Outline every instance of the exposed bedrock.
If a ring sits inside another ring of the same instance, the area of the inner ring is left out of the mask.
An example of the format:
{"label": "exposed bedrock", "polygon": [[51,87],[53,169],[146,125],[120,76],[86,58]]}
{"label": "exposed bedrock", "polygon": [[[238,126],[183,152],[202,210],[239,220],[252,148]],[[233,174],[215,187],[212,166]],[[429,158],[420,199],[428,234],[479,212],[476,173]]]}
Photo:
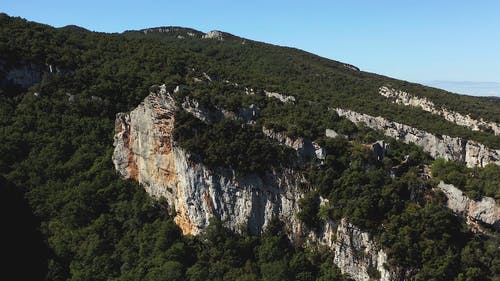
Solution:
{"label": "exposed bedrock", "polygon": [[118,172],[125,178],[137,181],[142,184],[148,193],[155,197],[164,197],[176,213],[174,220],[185,234],[198,235],[208,224],[211,217],[220,218],[230,230],[239,231],[243,228],[257,234],[263,231],[272,218],[277,217],[283,221],[292,239],[323,245],[331,249],[335,255],[335,262],[343,272],[356,280],[369,280],[369,273],[378,270],[382,280],[399,280],[394,272],[386,266],[386,255],[368,235],[344,219],[337,223],[327,222],[319,233],[309,232],[295,216],[299,209],[298,200],[304,196],[301,186],[308,185],[302,174],[291,169],[270,170],[263,174],[240,175],[233,170],[224,168],[210,169],[201,163],[190,160],[189,154],[183,149],[175,145],[172,138],[177,105],[172,97],[166,92],[165,87],[160,87],[159,91],[152,93],[136,108],[129,113],[117,113],[113,161]]}
{"label": "exposed bedrock", "polygon": [[382,131],[386,135],[402,141],[406,143],[413,143],[422,147],[423,150],[428,153],[434,158],[443,158],[447,160],[452,160],[466,163],[467,167],[473,167],[477,166],[482,167],[490,163],[494,163],[500,166],[500,150],[496,150],[489,148],[478,142],[445,135],[438,136],[419,129],[385,119],[385,118],[372,116],[345,109],[336,108],[335,111],[341,116],[346,118],[355,123],[363,123],[370,128]]}
{"label": "exposed bedrock", "polygon": [[393,99],[394,103],[402,104],[406,106],[411,106],[418,107],[425,111],[438,115],[449,121],[461,126],[465,126],[475,131],[491,131],[496,135],[500,135],[500,124],[490,121],[484,120],[483,118],[477,119],[472,118],[470,115],[465,115],[446,108],[437,106],[431,101],[427,99],[412,95],[406,92],[394,89],[384,86],[379,88],[379,93],[383,96]]}
{"label": "exposed bedrock", "polygon": [[448,200],[447,202],[447,206],[456,213],[461,215],[467,218],[469,222],[478,223],[491,227],[497,230],[500,230],[500,209],[496,204],[495,199],[490,197],[482,197],[479,201],[471,199],[464,194],[460,189],[451,184],[446,184],[441,181],[438,186],[438,187],[446,196]]}

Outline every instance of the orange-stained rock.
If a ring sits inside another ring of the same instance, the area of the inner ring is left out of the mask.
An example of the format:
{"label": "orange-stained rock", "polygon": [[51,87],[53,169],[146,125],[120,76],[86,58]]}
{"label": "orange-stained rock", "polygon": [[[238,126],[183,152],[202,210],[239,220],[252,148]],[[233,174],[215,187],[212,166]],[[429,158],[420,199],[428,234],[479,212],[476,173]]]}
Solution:
{"label": "orange-stained rock", "polygon": [[174,222],[178,225],[184,235],[194,235],[198,234],[198,230],[193,224],[190,220],[187,209],[184,205],[180,205],[177,209],[176,217],[174,218]]}
{"label": "orange-stained rock", "polygon": [[[294,214],[298,208],[298,200],[303,194],[296,189],[304,179],[302,175],[289,169],[281,171],[269,171],[266,176],[256,175],[238,176],[235,171],[228,169],[213,171],[205,167],[202,163],[194,162],[184,150],[173,145],[173,132],[177,107],[173,98],[166,92],[165,87],[160,87],[160,91],[149,94],[140,105],[128,114],[122,113],[117,114],[113,161],[118,172],[125,178],[135,180],[142,184],[148,193],[155,197],[165,197],[169,205],[174,207],[176,212],[175,221],[185,234],[197,234],[209,224],[210,217],[215,216],[226,222],[227,226],[235,230],[246,226],[253,233],[260,233],[274,216],[283,218],[294,232],[299,233],[299,223]],[[203,111],[190,110],[199,114],[211,114]],[[190,102],[181,106],[191,106]]]}
{"label": "orange-stained rock", "polygon": [[[127,114],[123,113],[117,114],[116,132],[114,139],[113,161],[118,172],[125,178],[138,181],[152,197],[164,197],[169,205],[175,209],[176,216],[174,220],[184,235],[197,235],[207,227],[212,217],[216,217],[223,221],[225,226],[235,231],[239,231],[246,228],[251,233],[261,233],[272,219],[276,217],[283,221],[291,238],[297,241],[311,239],[328,246],[341,258],[337,262],[347,274],[359,274],[352,276],[356,280],[364,280],[370,268],[382,268],[382,280],[396,280],[390,272],[382,267],[385,262],[385,256],[368,237],[352,226],[345,223],[349,227],[348,235],[340,235],[343,228],[331,226],[323,231],[324,237],[310,238],[316,234],[302,225],[295,214],[299,211],[299,201],[303,196],[304,184],[308,183],[301,173],[290,168],[272,169],[261,174],[242,175],[231,169],[225,168],[208,168],[201,163],[190,159],[189,154],[183,149],[174,145],[172,137],[174,129],[176,106],[174,99],[166,92],[165,87],[160,87],[160,91],[150,94],[138,107]],[[365,253],[369,258],[357,259],[350,247],[340,247],[346,243],[350,245],[370,245],[369,250]],[[208,120],[204,111],[184,108],[191,105],[187,102],[182,109],[192,113],[195,117]],[[305,147],[303,139],[288,143],[284,138],[284,144],[301,149]],[[332,241],[334,232],[345,241]]]}

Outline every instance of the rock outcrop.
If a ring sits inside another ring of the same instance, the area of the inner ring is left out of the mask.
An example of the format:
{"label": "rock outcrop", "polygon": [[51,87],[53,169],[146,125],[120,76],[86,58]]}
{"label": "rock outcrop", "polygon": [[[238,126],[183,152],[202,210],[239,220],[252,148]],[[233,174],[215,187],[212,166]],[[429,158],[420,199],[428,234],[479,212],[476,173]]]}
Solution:
{"label": "rock outcrop", "polygon": [[353,65],[345,63],[343,63],[343,66],[348,69],[354,71],[359,71],[361,70],[357,67]]}
{"label": "rock outcrop", "polygon": [[492,227],[497,230],[500,230],[500,209],[496,204],[494,198],[488,197],[482,197],[480,201],[473,200],[467,197],[462,191],[451,184],[445,184],[442,180],[437,187],[446,195],[448,200],[447,202],[447,206],[456,213],[465,217],[471,221]]}
{"label": "rock outcrop", "polygon": [[322,232],[317,236],[313,236],[311,240],[319,244],[328,246],[334,253],[334,263],[340,268],[342,273],[347,275],[357,280],[379,280],[383,281],[400,280],[400,273],[396,270],[387,270],[391,267],[387,264],[387,254],[373,242],[368,233],[364,232],[350,223],[345,219],[341,219],[340,223],[336,223],[332,221],[327,221],[324,226]]}
{"label": "rock outcrop", "polygon": [[491,130],[496,135],[500,135],[500,124],[491,121],[487,121],[482,118],[478,120],[473,118],[469,115],[465,115],[445,108],[436,106],[433,102],[425,98],[421,98],[410,94],[406,92],[382,86],[379,90],[379,93],[383,96],[393,99],[395,103],[402,104],[408,106],[420,107],[423,110],[440,116],[449,121],[461,126],[467,127],[475,131],[486,131]]}
{"label": "rock outcrop", "polygon": [[[165,26],[163,27],[159,27],[149,28],[140,30],[138,31],[144,33],[142,34],[159,33],[164,33],[173,35],[180,39],[188,37],[199,38],[200,38],[205,34],[201,32],[193,29],[181,27],[171,26]],[[124,31],[127,32],[132,32],[130,31]]]}
{"label": "rock outcrop", "polygon": [[490,163],[494,163],[500,166],[500,150],[496,150],[489,148],[484,145],[474,141],[461,139],[462,138],[452,137],[446,135],[438,136],[419,129],[395,122],[393,122],[381,117],[376,117],[344,109],[335,109],[338,115],[346,118],[355,123],[363,123],[367,126],[373,129],[380,130],[386,135],[402,141],[406,143],[413,143],[422,147],[424,151],[428,153],[435,158],[443,158],[447,160],[452,160],[466,163],[467,167],[473,167],[477,166],[482,167]]}
{"label": "rock outcrop", "polygon": [[311,139],[300,137],[292,138],[287,135],[286,132],[276,132],[270,129],[263,127],[262,130],[264,134],[268,137],[277,141],[282,144],[287,146],[297,151],[298,155],[302,157],[311,159],[316,157],[321,160],[326,158],[326,150],[317,143],[310,140]]}
{"label": "rock outcrop", "polygon": [[282,94],[275,92],[271,92],[264,90],[266,97],[273,98],[277,99],[284,103],[292,102],[292,103],[296,101],[295,97]]}
{"label": "rock outcrop", "polygon": [[182,109],[191,114],[202,121],[207,122],[216,122],[221,120],[225,118],[233,120],[242,120],[249,123],[256,119],[260,111],[256,106],[252,104],[248,107],[239,108],[237,112],[227,111],[229,110],[215,108],[213,109],[209,109],[203,106],[196,100],[188,96],[186,96],[181,104]]}
{"label": "rock outcrop", "polygon": [[384,140],[379,140],[371,145],[371,149],[377,159],[377,160],[381,161],[387,154],[387,153],[389,146]]}
{"label": "rock outcrop", "polygon": [[336,130],[330,129],[325,129],[325,136],[330,138],[334,138],[340,135],[340,134],[335,131]]}
{"label": "rock outcrop", "polygon": [[1,75],[0,82],[2,84],[13,84],[20,87],[24,88],[28,88],[37,83],[41,81],[43,72],[49,70],[48,68],[43,65],[38,64],[29,62],[21,62],[15,65],[11,65],[4,61],[0,59],[0,77]]}
{"label": "rock outcrop", "polygon": [[14,85],[26,89],[41,81],[44,73],[65,73],[69,71],[67,70],[61,69],[57,66],[49,64],[42,64],[34,62],[22,61],[14,63],[10,63],[0,58],[0,85]]}
{"label": "rock outcrop", "polygon": [[216,110],[209,110],[209,109],[205,107],[200,105],[198,101],[187,96],[188,97],[185,97],[181,105],[182,108],[197,118],[205,122],[210,121],[216,121],[220,120],[225,117],[221,110],[214,111]]}
{"label": "rock outcrop", "polygon": [[215,30],[211,31],[202,36],[202,38],[209,39],[223,40],[225,36],[226,35],[222,32],[220,31]]}
{"label": "rock outcrop", "polygon": [[172,139],[176,106],[174,101],[163,87],[159,92],[150,94],[138,107],[128,114],[121,113],[117,115],[113,160],[116,168],[123,177],[135,180],[143,184],[147,192],[156,197],[165,197],[170,205],[175,207],[176,213],[175,221],[181,228],[184,234],[197,234],[208,225],[210,217],[215,216],[226,222],[227,226],[235,230],[241,227],[247,228],[254,233],[259,233],[273,217],[281,217],[293,232],[299,232],[299,224],[295,216],[301,192],[296,189],[304,179],[300,174],[288,169],[277,171],[270,171],[263,176],[255,175],[238,176],[235,171],[227,169],[209,170],[201,163],[191,161],[188,154],[181,148],[174,145]]}
{"label": "rock outcrop", "polygon": [[[356,280],[368,280],[374,269],[380,272],[381,280],[397,280],[385,264],[386,260],[384,252],[378,248],[368,235],[342,219],[339,224],[328,222],[320,234],[309,232],[296,217],[296,212],[300,209],[298,202],[304,192],[298,187],[307,185],[305,178],[298,172],[291,169],[270,170],[263,175],[252,174],[243,176],[230,169],[221,168],[209,169],[201,163],[192,160],[186,151],[175,145],[172,137],[177,106],[174,100],[162,85],[157,92],[151,94],[135,109],[128,113],[117,113],[113,161],[118,172],[125,178],[137,181],[142,184],[148,193],[155,197],[164,197],[175,212],[175,222],[185,234],[198,235],[209,223],[210,217],[216,217],[222,220],[226,226],[236,231],[247,229],[253,233],[261,233],[273,217],[278,217],[284,222],[291,238],[301,240],[305,238],[309,241],[328,246],[335,254],[335,262],[343,272]],[[291,145],[300,148],[300,144],[292,142]]]}

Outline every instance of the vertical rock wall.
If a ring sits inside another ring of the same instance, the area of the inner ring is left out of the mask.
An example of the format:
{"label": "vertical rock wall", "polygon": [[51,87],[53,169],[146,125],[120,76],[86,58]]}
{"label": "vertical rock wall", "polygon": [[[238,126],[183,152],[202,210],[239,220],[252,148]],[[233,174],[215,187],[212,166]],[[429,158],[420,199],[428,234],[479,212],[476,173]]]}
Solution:
{"label": "vertical rock wall", "polygon": [[227,169],[219,169],[215,171],[206,168],[203,164],[191,161],[188,154],[181,148],[173,145],[172,138],[176,106],[172,98],[162,87],[159,92],[150,94],[138,107],[128,114],[121,113],[117,115],[116,123],[115,148],[113,159],[116,168],[123,177],[138,181],[143,184],[147,192],[156,197],[165,197],[170,205],[175,207],[177,213],[175,220],[185,234],[197,234],[208,225],[210,217],[215,216],[226,222],[226,225],[235,230],[241,227],[247,228],[254,233],[259,233],[274,216],[282,218],[293,231],[298,232],[299,224],[295,217],[301,192],[297,188],[304,179],[300,174],[288,169],[277,171],[269,171],[263,175],[237,175],[235,171]]}
{"label": "vertical rock wall", "polygon": [[338,225],[333,222],[326,223],[321,234],[310,233],[302,227],[295,215],[299,209],[298,201],[304,195],[299,187],[305,183],[304,177],[299,173],[290,169],[271,170],[262,175],[251,174],[243,176],[230,169],[209,169],[201,163],[191,161],[188,153],[174,144],[172,138],[177,107],[172,97],[166,91],[164,86],[159,91],[151,94],[135,109],[129,113],[118,113],[116,121],[113,161],[118,172],[125,178],[137,181],[142,184],[148,193],[155,197],[164,197],[176,211],[175,222],[185,234],[197,235],[209,224],[210,217],[216,217],[222,220],[226,226],[236,231],[245,228],[256,234],[261,232],[273,217],[278,217],[284,222],[288,231],[293,239],[304,239],[330,248],[335,254],[335,262],[343,272],[356,280],[369,280],[371,273],[378,271],[382,280],[398,280],[395,275],[384,266],[386,259],[385,253],[377,247],[367,234],[349,223],[344,219]]}
{"label": "vertical rock wall", "polygon": [[387,262],[387,256],[384,251],[377,246],[371,239],[369,234],[363,231],[350,223],[346,219],[342,219],[339,224],[332,221],[326,222],[321,233],[317,234],[311,234],[310,237],[316,244],[325,245],[334,251],[334,263],[340,268],[342,273],[355,279],[364,281],[373,280],[389,281],[394,280],[401,280],[400,274],[395,270],[390,271]]}
{"label": "vertical rock wall", "polygon": [[393,99],[395,103],[402,104],[408,106],[420,107],[423,110],[440,116],[449,121],[461,126],[465,126],[475,131],[484,131],[491,130],[496,135],[500,135],[500,124],[491,121],[487,121],[482,118],[478,120],[473,118],[469,115],[464,115],[446,108],[441,108],[437,106],[431,101],[425,98],[421,98],[402,91],[396,90],[383,86],[379,88],[379,93],[383,96]]}
{"label": "vertical rock wall", "polygon": [[500,209],[496,204],[495,199],[488,197],[484,197],[478,201],[468,198],[461,190],[450,184],[446,184],[441,181],[438,186],[438,187],[446,196],[448,200],[447,203],[448,207],[456,213],[461,215],[467,218],[470,223],[480,223],[491,227],[497,230],[500,230]]}
{"label": "vertical rock wall", "polygon": [[461,162],[465,162],[468,167],[473,167],[477,166],[482,167],[490,163],[494,163],[500,166],[500,150],[491,149],[477,142],[449,136],[445,135],[437,136],[422,130],[417,129],[400,123],[390,121],[381,117],[376,117],[359,113],[349,110],[338,108],[334,110],[341,116],[346,118],[355,123],[363,123],[367,126],[373,129],[380,130],[386,135],[393,138],[401,140],[406,143],[413,143],[422,147],[424,151],[428,153],[435,158],[443,158],[447,160],[452,160]]}

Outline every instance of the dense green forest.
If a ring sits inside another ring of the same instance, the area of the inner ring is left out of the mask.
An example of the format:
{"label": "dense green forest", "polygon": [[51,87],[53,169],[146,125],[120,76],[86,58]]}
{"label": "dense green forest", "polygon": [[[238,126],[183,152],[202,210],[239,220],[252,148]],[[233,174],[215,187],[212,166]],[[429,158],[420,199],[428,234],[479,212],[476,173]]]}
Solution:
{"label": "dense green forest", "polygon": [[[19,277],[31,274],[49,280],[344,280],[329,251],[292,245],[278,219],[262,235],[234,234],[215,219],[200,237],[182,237],[165,202],[151,199],[140,185],[119,178],[111,161],[115,114],[133,109],[149,93],[151,85],[166,84],[171,91],[175,85],[184,84],[188,90],[178,94],[178,100],[189,95],[208,107],[233,110],[254,104],[261,110],[253,126],[236,119],[204,123],[181,111],[176,114],[176,140],[201,161],[212,167],[231,167],[242,173],[261,173],[268,169],[292,166],[305,174],[311,188],[306,188],[298,216],[309,229],[317,230],[325,220],[346,217],[354,224],[371,233],[388,252],[391,265],[415,269],[417,280],[498,280],[500,273],[500,257],[497,234],[474,235],[462,220],[447,209],[442,195],[432,191],[433,182],[421,179],[420,172],[433,161],[416,146],[403,144],[341,118],[327,107],[343,107],[370,114],[379,115],[432,132],[473,139],[500,149],[500,138],[487,133],[472,132],[428,113],[391,104],[377,93],[380,85],[390,85],[430,99],[457,111],[500,122],[498,101],[449,94],[443,91],[347,68],[344,64],[294,49],[274,46],[228,35],[221,41],[180,35],[192,30],[180,28],[173,34],[154,32],[127,32],[123,34],[96,33],[72,26],[58,29],[0,14],[0,161],[1,199],[11,203],[3,212],[10,239],[1,241],[8,251],[2,252],[6,257],[29,253],[27,248],[14,248],[28,238],[41,259],[28,261],[38,269],[28,272],[12,259],[12,266],[5,266]],[[462,188],[475,198],[486,195],[498,198],[498,165],[473,171],[458,164],[436,160],[432,166],[433,174]],[[321,165],[313,161],[297,162],[292,151],[265,138],[260,130],[262,126],[315,140],[325,148],[328,156]],[[43,74],[32,86],[25,88],[5,79],[5,69],[26,65]],[[283,103],[260,94],[244,95],[244,87],[278,92],[294,96],[296,103]],[[392,148],[382,161],[376,160],[366,144],[385,138]],[[25,229],[10,217],[17,209],[26,219]],[[325,128],[333,129],[349,137],[325,138]],[[214,79],[212,83],[194,83],[193,77],[202,77],[204,72]],[[330,203],[320,206],[320,196]],[[22,237],[16,231],[26,231]]]}

